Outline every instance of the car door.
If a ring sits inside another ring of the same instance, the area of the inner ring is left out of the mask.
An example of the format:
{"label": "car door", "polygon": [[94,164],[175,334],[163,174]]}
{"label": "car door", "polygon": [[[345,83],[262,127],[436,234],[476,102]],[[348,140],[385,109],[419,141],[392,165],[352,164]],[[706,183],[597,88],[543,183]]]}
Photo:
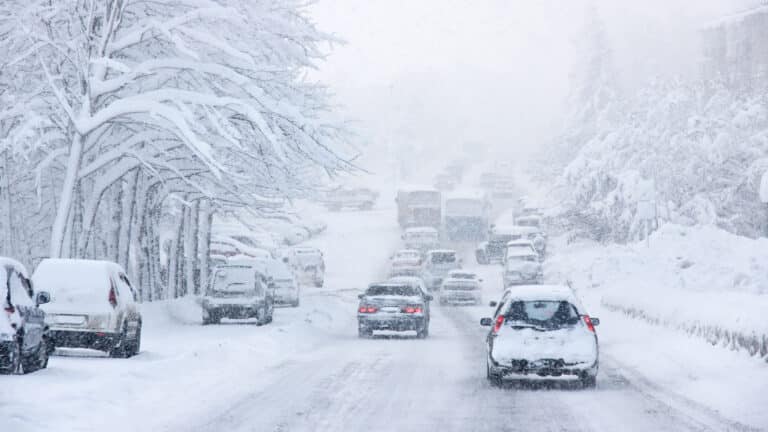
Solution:
{"label": "car door", "polygon": [[34,297],[31,285],[28,279],[20,272],[15,268],[11,271],[9,283],[12,301],[15,307],[19,312],[22,319],[24,331],[23,350],[27,352],[35,350],[42,341],[44,326],[44,312],[36,306],[33,296]]}

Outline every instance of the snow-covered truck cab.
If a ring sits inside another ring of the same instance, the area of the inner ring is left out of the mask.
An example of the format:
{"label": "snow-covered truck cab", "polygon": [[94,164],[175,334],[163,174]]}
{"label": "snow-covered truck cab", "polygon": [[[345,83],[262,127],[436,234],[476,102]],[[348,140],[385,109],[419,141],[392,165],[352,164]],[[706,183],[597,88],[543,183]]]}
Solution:
{"label": "snow-covered truck cab", "polygon": [[589,316],[570,288],[552,285],[518,287],[505,291],[499,303],[491,302],[496,311],[492,318],[482,318],[481,325],[491,327],[487,337],[487,377],[492,384],[499,385],[504,378],[523,379],[578,379],[586,387],[595,387],[598,370],[599,358],[598,338],[595,329],[600,320]]}
{"label": "snow-covered truck cab", "polygon": [[504,287],[518,285],[543,284],[543,268],[539,260],[539,255],[534,251],[528,250],[522,249],[508,249],[504,265],[503,276]]}
{"label": "snow-covered truck cab", "polygon": [[514,225],[509,225],[497,224],[491,226],[488,235],[488,240],[478,244],[475,254],[477,263],[482,265],[503,262],[504,254],[507,243],[515,238],[516,232]]}
{"label": "snow-covered truck cab", "polygon": [[444,221],[445,232],[450,240],[455,241],[479,241],[485,238],[488,233],[489,221],[491,210],[491,205],[485,194],[479,191],[457,191],[448,195],[445,200]]}
{"label": "snow-covered truck cab", "polygon": [[138,354],[140,350],[142,327],[142,319],[138,305],[137,293],[120,265],[107,261],[72,259],[45,259],[37,267],[32,277],[33,286],[51,293],[51,302],[43,307],[46,312],[46,321],[49,326],[55,346],[65,348],[86,348],[105,351],[112,357],[128,357]]}
{"label": "snow-covered truck cab", "polygon": [[270,285],[268,278],[261,269],[263,264],[252,260],[243,259],[241,260],[230,260],[227,264],[218,266],[213,271],[202,300],[202,321],[204,325],[220,323],[222,318],[235,319],[241,319],[256,318],[258,324],[265,324],[272,321],[274,306],[274,290]]}
{"label": "snow-covered truck cab", "polygon": [[21,370],[26,373],[47,367],[48,357],[53,349],[48,328],[45,322],[45,313],[39,306],[49,301],[50,295],[46,292],[40,291],[35,294],[26,269],[22,264],[10,258],[0,257],[0,303],[2,307],[0,311],[0,374],[6,374],[15,373]]}
{"label": "snow-covered truck cab", "polygon": [[324,283],[325,269],[324,255],[319,249],[312,247],[292,247],[288,256],[288,263],[292,268],[299,284],[304,285],[311,285],[317,287],[322,287]]}
{"label": "snow-covered truck cab", "polygon": [[440,228],[442,221],[442,197],[441,192],[431,187],[426,186],[424,187],[415,187],[405,188],[398,191],[396,199],[398,210],[398,222],[400,226],[404,228],[418,226],[432,227],[438,229]]}
{"label": "snow-covered truck cab", "polygon": [[464,304],[468,303],[475,304],[479,304],[482,302],[481,279],[474,273],[462,270],[451,270],[441,284],[439,296],[441,305],[454,304]]}
{"label": "snow-covered truck cab", "polygon": [[442,283],[443,279],[447,277],[448,273],[452,270],[461,268],[461,262],[455,250],[445,249],[438,250],[431,250],[427,252],[424,261],[423,278],[429,290],[438,290]]}
{"label": "snow-covered truck cab", "polygon": [[438,230],[432,227],[414,227],[406,229],[402,236],[405,248],[410,249],[417,250],[423,253],[431,249],[438,247],[440,242]]}

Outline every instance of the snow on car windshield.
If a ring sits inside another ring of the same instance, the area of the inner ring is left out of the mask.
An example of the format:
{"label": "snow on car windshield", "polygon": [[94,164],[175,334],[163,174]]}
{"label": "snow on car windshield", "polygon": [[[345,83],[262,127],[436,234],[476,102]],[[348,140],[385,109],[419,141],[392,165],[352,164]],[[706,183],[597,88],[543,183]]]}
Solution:
{"label": "snow on car windshield", "polygon": [[366,296],[417,296],[418,294],[417,290],[413,286],[407,285],[376,285],[368,288],[366,292]]}
{"label": "snow on car windshield", "polygon": [[560,327],[568,325],[574,325],[578,323],[579,317],[574,306],[566,301],[516,301],[511,303],[506,315],[507,321],[514,321],[537,325],[544,327]]}
{"label": "snow on car windshield", "polygon": [[212,287],[214,291],[225,292],[248,292],[256,290],[256,273],[254,267],[244,266],[223,266],[216,269],[214,273]]}

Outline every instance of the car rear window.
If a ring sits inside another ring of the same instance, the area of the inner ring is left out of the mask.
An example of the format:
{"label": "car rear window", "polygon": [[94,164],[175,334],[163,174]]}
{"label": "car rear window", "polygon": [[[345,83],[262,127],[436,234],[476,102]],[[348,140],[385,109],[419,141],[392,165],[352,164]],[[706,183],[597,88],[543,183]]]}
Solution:
{"label": "car rear window", "polygon": [[435,264],[452,263],[456,263],[456,254],[452,252],[435,252],[437,253],[432,253],[431,258],[431,262]]}
{"label": "car rear window", "polygon": [[254,268],[247,266],[223,266],[217,268],[214,273],[212,288],[214,292],[243,293],[255,291],[258,285],[256,282],[256,272]]}
{"label": "car rear window", "polygon": [[366,292],[366,295],[371,296],[417,296],[418,294],[417,290],[414,287],[406,285],[385,285],[381,286],[370,286]]}
{"label": "car rear window", "polygon": [[518,301],[512,302],[506,314],[506,318],[508,322],[518,322],[549,329],[553,329],[576,325],[579,323],[579,316],[575,307],[567,301],[555,301],[547,300],[545,301]]}

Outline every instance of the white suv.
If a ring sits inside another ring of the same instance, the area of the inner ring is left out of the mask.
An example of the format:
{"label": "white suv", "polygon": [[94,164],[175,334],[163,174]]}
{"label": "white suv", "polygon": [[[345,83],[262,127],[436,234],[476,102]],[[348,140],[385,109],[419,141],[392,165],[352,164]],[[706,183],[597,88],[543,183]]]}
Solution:
{"label": "white suv", "polygon": [[115,263],[106,261],[70,259],[45,259],[37,267],[32,277],[32,282],[36,289],[50,292],[51,302],[43,307],[46,313],[46,322],[50,327],[52,338],[56,347],[73,348],[87,348],[105,351],[112,357],[129,357],[140,353],[142,318],[137,305],[137,295],[122,267]]}

